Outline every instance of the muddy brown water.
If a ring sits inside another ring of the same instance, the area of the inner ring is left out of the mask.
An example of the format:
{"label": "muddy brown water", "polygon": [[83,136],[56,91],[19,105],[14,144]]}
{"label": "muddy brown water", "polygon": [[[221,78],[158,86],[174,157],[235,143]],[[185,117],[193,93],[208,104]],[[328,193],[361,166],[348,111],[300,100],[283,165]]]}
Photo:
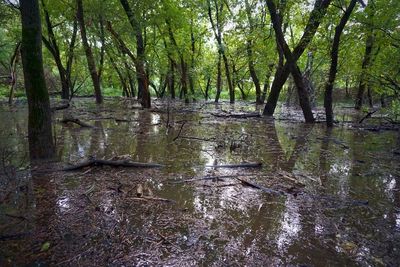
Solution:
{"label": "muddy brown water", "polygon": [[[54,129],[58,161],[31,166],[27,154],[26,106],[22,103],[10,108],[3,104],[0,107],[1,190],[0,197],[0,266],[34,265],[87,266],[389,266],[399,266],[400,254],[400,135],[394,131],[371,132],[357,129],[351,124],[342,124],[328,131],[323,124],[307,125],[296,120],[301,117],[298,111],[281,109],[277,116],[280,120],[260,118],[237,119],[217,117],[212,114],[226,115],[230,112],[254,112],[260,110],[252,105],[243,103],[218,105],[199,103],[187,106],[179,103],[155,102],[157,108],[150,111],[141,110],[136,102],[113,99],[98,107],[86,99],[74,101],[72,109],[55,112]],[[102,159],[129,159],[140,162],[153,162],[166,165],[158,169],[146,169],[94,167],[71,172],[59,171],[63,166],[83,161],[91,157]],[[208,168],[207,165],[238,164],[243,162],[262,162],[262,168]],[[58,122],[64,117],[73,115],[95,127],[86,128]],[[270,194],[244,184],[234,177],[246,180],[283,193],[279,195]],[[136,193],[137,184],[143,185],[146,197],[167,199],[171,202],[137,198]],[[360,118],[348,110],[341,110],[338,119],[348,121]],[[202,178],[206,176],[234,176],[229,178],[186,181],[182,180]]]}

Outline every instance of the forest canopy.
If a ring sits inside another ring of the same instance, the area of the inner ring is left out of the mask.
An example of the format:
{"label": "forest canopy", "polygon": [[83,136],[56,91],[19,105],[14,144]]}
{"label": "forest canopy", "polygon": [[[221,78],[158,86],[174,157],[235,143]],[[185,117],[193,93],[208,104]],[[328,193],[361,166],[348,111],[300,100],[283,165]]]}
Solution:
{"label": "forest canopy", "polygon": [[[225,0],[189,1],[71,0],[64,1],[42,0],[40,4],[44,63],[47,86],[51,95],[67,99],[77,96],[96,96],[96,101],[101,104],[103,96],[139,97],[144,107],[150,107],[151,97],[164,97],[179,98],[189,102],[200,99],[214,100],[229,99],[231,103],[239,99],[255,101],[259,104],[267,103],[264,114],[273,115],[278,100],[293,105],[301,106],[306,117],[307,106],[314,107],[328,101],[330,97],[339,101],[353,103],[356,109],[375,105],[390,106],[399,113],[400,71],[399,67],[400,57],[400,2],[396,0],[352,1],[335,0],[293,1]],[[19,56],[21,37],[18,1],[2,0],[0,6],[0,96],[10,98],[24,96],[22,68]],[[279,30],[284,38],[279,42]]]}

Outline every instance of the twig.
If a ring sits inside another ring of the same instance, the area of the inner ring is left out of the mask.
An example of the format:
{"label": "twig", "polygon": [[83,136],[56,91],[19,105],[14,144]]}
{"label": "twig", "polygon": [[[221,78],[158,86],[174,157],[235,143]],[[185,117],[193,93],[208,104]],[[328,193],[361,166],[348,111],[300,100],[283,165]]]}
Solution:
{"label": "twig", "polygon": [[179,137],[186,122],[185,120],[181,125],[180,129],[177,135],[173,140],[174,141],[176,141]]}
{"label": "twig", "polygon": [[367,113],[359,122],[360,124],[364,122],[363,121],[367,119],[367,118],[371,118],[372,115],[378,111],[379,111],[379,109],[375,109],[377,110],[374,110],[370,112]]}

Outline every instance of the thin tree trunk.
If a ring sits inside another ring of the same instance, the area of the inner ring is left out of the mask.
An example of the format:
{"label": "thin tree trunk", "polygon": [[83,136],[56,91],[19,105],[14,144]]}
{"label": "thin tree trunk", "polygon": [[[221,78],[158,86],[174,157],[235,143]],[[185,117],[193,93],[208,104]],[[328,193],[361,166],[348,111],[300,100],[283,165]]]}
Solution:
{"label": "thin tree trunk", "polygon": [[25,88],[28,100],[29,113],[28,124],[28,133],[30,157],[33,159],[44,158],[49,158],[53,157],[55,153],[55,149],[53,141],[50,104],[48,92],[46,86],[43,67],[42,50],[42,40],[40,14],[39,9],[38,0],[20,0],[20,6],[22,26],[22,33],[21,54],[23,67]]}
{"label": "thin tree trunk", "polygon": [[20,52],[21,42],[20,43],[19,41],[14,50],[14,52],[11,58],[10,63],[10,75],[11,79],[10,84],[10,90],[8,102],[9,105],[12,105],[14,96],[14,94],[17,84],[17,72],[16,70],[19,56]]}
{"label": "thin tree trunk", "polygon": [[[210,0],[207,1],[208,5],[208,14],[213,31],[218,44],[218,53],[221,55],[224,62],[225,72],[227,80],[229,92],[230,99],[230,103],[234,103],[235,101],[235,94],[231,79],[228,59],[227,59],[225,51],[225,46],[222,39],[222,30],[223,26],[221,24],[221,14],[223,10],[224,3],[223,3],[218,7],[217,1],[214,1],[215,5],[216,15],[216,25],[214,22],[213,15],[212,17],[211,5]],[[219,95],[218,95],[218,99],[219,99]],[[217,101],[217,96],[216,99]]]}
{"label": "thin tree trunk", "polygon": [[355,107],[356,111],[361,109],[363,105],[364,93],[367,89],[368,81],[368,69],[370,65],[372,51],[373,47],[374,40],[372,33],[367,36],[364,57],[362,64],[362,68],[359,86],[357,93]]}
{"label": "thin tree trunk", "polygon": [[345,12],[341,18],[339,23],[335,29],[335,33],[332,45],[331,52],[331,62],[328,79],[325,88],[324,104],[326,116],[326,122],[328,127],[333,127],[334,117],[332,105],[333,104],[332,95],[334,83],[336,78],[338,61],[339,53],[339,48],[341,35],[346,24],[349,19],[354,8],[358,0],[351,0],[351,1]]}
{"label": "thin tree trunk", "polygon": [[80,26],[80,30],[81,34],[82,42],[85,52],[89,71],[92,79],[96,101],[97,104],[102,104],[103,100],[101,89],[100,82],[93,54],[87,38],[86,28],[84,18],[84,12],[83,7],[82,0],[77,0],[77,16],[78,22]]}
{"label": "thin tree trunk", "polygon": [[149,88],[148,77],[146,72],[145,63],[146,58],[145,53],[145,45],[143,37],[142,27],[133,12],[127,0],[120,0],[122,6],[134,31],[136,39],[136,43],[137,59],[135,63],[138,85],[138,96],[141,95],[141,105],[145,108],[151,108],[151,100]]}
{"label": "thin tree trunk", "polygon": [[248,0],[245,1],[245,2],[247,18],[248,20],[250,31],[248,35],[246,47],[248,60],[248,66],[250,73],[250,75],[254,84],[256,92],[256,104],[262,104],[263,102],[261,88],[260,82],[255,69],[253,50],[253,45],[252,38],[251,40],[254,30],[254,25],[251,13],[251,8],[249,3]]}
{"label": "thin tree trunk", "polygon": [[219,101],[220,96],[222,89],[222,76],[221,63],[222,65],[221,58],[221,54],[218,54],[217,71],[217,89],[216,93],[215,102],[218,103]]}
{"label": "thin tree trunk", "polygon": [[265,79],[263,88],[263,92],[261,101],[263,104],[265,100],[270,86],[270,78],[272,74],[273,66],[274,66],[273,64],[269,64]]}

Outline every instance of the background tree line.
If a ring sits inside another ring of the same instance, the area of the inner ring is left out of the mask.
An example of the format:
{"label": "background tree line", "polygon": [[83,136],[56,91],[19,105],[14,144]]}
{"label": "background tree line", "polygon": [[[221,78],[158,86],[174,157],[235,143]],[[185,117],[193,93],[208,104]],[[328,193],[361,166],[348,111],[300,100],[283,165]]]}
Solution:
{"label": "background tree line", "polygon": [[[400,2],[395,0],[384,1],[332,0],[299,1],[287,0],[189,0],[136,1],[126,0],[66,0],[62,1],[40,0],[39,5],[41,19],[45,77],[51,94],[59,94],[62,99],[69,99],[78,95],[94,95],[97,103],[101,103],[104,95],[119,95],[138,98],[144,107],[151,107],[151,96],[179,98],[189,102],[199,99],[212,99],[218,102],[221,98],[228,98],[232,104],[237,99],[253,100],[260,104],[266,103],[264,115],[273,115],[279,100],[300,106],[308,123],[313,121],[312,107],[324,101],[329,125],[333,123],[333,98],[353,102],[356,109],[375,104],[386,105],[394,99],[398,104],[400,83],[399,54],[400,36],[399,26]],[[10,104],[14,96],[24,95],[20,55],[21,33],[19,2],[12,0],[2,0],[0,6],[0,70],[2,95],[9,97]]]}

